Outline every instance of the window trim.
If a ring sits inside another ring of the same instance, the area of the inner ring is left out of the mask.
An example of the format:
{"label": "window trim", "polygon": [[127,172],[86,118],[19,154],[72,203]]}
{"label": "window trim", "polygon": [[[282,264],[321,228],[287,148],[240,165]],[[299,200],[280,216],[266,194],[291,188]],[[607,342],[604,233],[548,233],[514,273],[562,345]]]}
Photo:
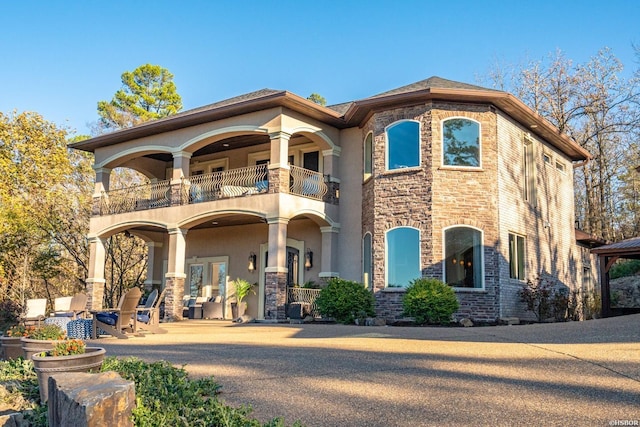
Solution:
{"label": "window trim", "polygon": [[[372,233],[368,231],[364,233],[362,240],[362,282],[367,289],[373,289],[373,282],[372,278],[373,274],[373,238]],[[366,246],[365,246],[367,235],[369,238],[369,271],[365,271],[366,262]],[[368,284],[365,278],[365,273],[371,273],[368,278]]]}
{"label": "window trim", "polygon": [[534,144],[534,140],[526,134],[522,144],[522,180],[523,184],[522,191],[522,196],[524,200],[534,207],[537,207],[537,195],[536,152],[536,148]]}
{"label": "window trim", "polygon": [[[397,120],[391,123],[384,128],[385,140],[385,172],[400,172],[420,168],[422,165],[422,124],[420,121],[411,119],[400,119],[402,120]],[[405,122],[410,122],[417,123],[418,127],[417,133],[418,139],[417,143],[418,145],[418,154],[417,165],[404,167],[405,168],[397,168],[389,169],[389,159],[390,155],[389,150],[390,146],[389,141],[388,132],[390,128],[400,125]]]}
{"label": "window trim", "polygon": [[384,235],[385,239],[384,243],[385,245],[385,253],[384,268],[385,278],[384,289],[406,289],[408,282],[406,286],[392,287],[389,286],[389,247],[388,234],[393,231],[399,229],[410,229],[418,231],[418,265],[419,275],[416,279],[422,275],[422,251],[421,242],[422,234],[420,229],[415,227],[409,226],[396,226],[398,227],[393,227],[385,231]]}
{"label": "window trim", "polygon": [[480,232],[480,271],[481,287],[458,287],[450,285],[449,286],[456,291],[465,292],[484,292],[486,289],[485,266],[484,251],[484,232],[482,229],[466,224],[457,224],[449,226],[442,229],[442,281],[446,283],[446,241],[446,232],[451,229],[456,228],[467,228]]}
{"label": "window trim", "polygon": [[[363,145],[363,181],[368,181],[372,177],[373,173],[373,132],[369,131],[365,137]],[[369,144],[370,148],[369,152],[369,156],[367,156],[367,141],[370,140]],[[367,171],[367,160],[369,160],[369,165],[370,169],[371,170]]]}
{"label": "window trim", "polygon": [[[440,121],[440,130],[441,136],[440,140],[441,144],[441,168],[446,169],[478,170],[483,169],[483,154],[482,123],[475,119],[463,116],[454,116],[445,118]],[[450,165],[445,165],[445,156],[444,125],[448,120],[462,119],[477,123],[478,125],[478,166]]]}
{"label": "window trim", "polygon": [[[526,264],[527,256],[527,241],[526,236],[518,233],[512,232],[508,232],[508,251],[509,259],[508,257],[509,267],[509,275],[510,279],[521,281],[526,281],[526,272],[527,268]],[[514,236],[515,246],[514,246],[516,262],[516,267],[517,269],[515,277],[513,276],[512,271],[512,258],[511,236]],[[520,261],[519,259],[520,251],[518,251],[518,239],[522,239],[523,243],[522,266],[522,271],[519,271]],[[522,272],[522,278],[519,277]]]}

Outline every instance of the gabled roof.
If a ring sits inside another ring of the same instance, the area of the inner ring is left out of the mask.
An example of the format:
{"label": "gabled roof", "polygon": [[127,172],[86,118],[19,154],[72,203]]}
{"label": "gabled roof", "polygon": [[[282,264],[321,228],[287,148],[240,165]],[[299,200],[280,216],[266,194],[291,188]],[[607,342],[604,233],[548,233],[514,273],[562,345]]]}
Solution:
{"label": "gabled roof", "polygon": [[432,100],[459,102],[492,104],[560,150],[574,161],[589,159],[591,155],[565,134],[560,133],[557,128],[512,95],[505,92],[445,79],[434,76],[427,79],[359,100],[324,107],[290,92],[282,90],[263,89],[190,110],[165,118],[141,124],[131,128],[116,131],[69,145],[73,148],[93,152],[98,148],[226,118],[276,107],[285,107],[340,129],[362,125],[374,112],[397,107],[422,103]]}

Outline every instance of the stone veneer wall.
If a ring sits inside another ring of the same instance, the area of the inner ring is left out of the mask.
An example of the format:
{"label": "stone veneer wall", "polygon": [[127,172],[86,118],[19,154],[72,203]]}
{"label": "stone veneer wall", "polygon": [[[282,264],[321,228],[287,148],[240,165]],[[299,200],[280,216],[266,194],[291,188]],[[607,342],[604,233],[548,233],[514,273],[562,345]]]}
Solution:
{"label": "stone veneer wall", "polygon": [[[362,142],[369,131],[373,131],[373,178],[363,183],[363,200],[362,233],[371,232],[373,245],[373,287],[376,298],[377,315],[391,322],[401,319],[403,290],[395,288],[385,289],[385,232],[393,227],[408,226],[420,229],[422,276],[442,279],[443,229],[455,225],[467,225],[482,230],[484,240],[484,289],[460,290],[456,292],[461,305],[456,317],[470,317],[475,320],[494,321],[499,315],[500,294],[496,243],[498,239],[497,156],[496,116],[489,106],[432,102],[421,105],[395,109],[374,114],[362,129]],[[449,117],[468,117],[481,123],[481,146],[482,168],[478,170],[459,168],[442,168],[441,121]],[[385,172],[386,143],[385,127],[399,120],[418,120],[421,125],[421,167]]]}
{"label": "stone veneer wall", "polygon": [[285,307],[287,296],[287,291],[286,287],[287,281],[287,273],[279,273],[269,272],[265,274],[265,319],[278,321],[286,319],[287,314],[285,311]]}
{"label": "stone veneer wall", "polygon": [[185,278],[172,277],[166,278],[165,287],[166,291],[165,298],[165,313],[164,317],[165,321],[178,321],[183,319],[183,301]]}

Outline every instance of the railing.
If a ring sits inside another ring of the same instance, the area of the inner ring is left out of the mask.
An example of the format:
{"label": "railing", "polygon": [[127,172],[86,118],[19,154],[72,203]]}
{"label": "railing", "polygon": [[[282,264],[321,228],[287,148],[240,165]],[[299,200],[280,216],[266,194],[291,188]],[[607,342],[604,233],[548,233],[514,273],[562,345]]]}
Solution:
{"label": "railing", "polygon": [[[260,194],[269,192],[269,172],[266,164],[192,176],[173,186],[169,180],[155,182],[149,184],[114,190],[103,194],[99,201],[99,210],[93,213],[99,215],[107,215],[172,206],[199,203],[228,198]],[[330,190],[322,174],[291,165],[289,175],[289,192],[293,194],[332,203],[324,198]]]}
{"label": "railing", "polygon": [[319,200],[323,200],[325,195],[327,194],[328,188],[325,182],[323,174],[295,166],[290,166],[290,193],[307,197]]}
{"label": "railing", "polygon": [[100,214],[105,215],[114,214],[170,206],[171,202],[171,188],[170,181],[166,180],[122,189],[113,190],[102,196]]}
{"label": "railing", "polygon": [[320,289],[306,288],[292,287],[288,287],[288,303],[299,302],[306,303],[310,304],[310,314],[315,318],[320,318],[321,316],[317,306],[315,302],[320,292]]}
{"label": "railing", "polygon": [[269,187],[267,165],[256,165],[258,166],[247,167],[200,175],[191,176],[188,181],[183,182],[183,200],[188,200],[188,203],[197,203],[239,196],[258,194],[267,192]]}

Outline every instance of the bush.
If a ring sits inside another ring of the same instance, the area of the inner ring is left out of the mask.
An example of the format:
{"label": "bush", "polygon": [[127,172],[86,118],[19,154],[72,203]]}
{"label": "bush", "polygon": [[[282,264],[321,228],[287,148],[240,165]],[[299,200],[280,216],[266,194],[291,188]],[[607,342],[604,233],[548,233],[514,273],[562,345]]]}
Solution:
{"label": "bush", "polygon": [[334,318],[337,322],[348,324],[354,323],[355,319],[375,315],[374,305],[375,301],[372,293],[368,290],[360,283],[337,278],[329,279],[327,287],[323,288],[316,299],[316,303],[320,312],[324,316]]}
{"label": "bush", "polygon": [[556,285],[547,279],[538,278],[534,281],[529,279],[519,292],[520,300],[526,304],[526,308],[534,313],[538,321],[544,321],[550,319],[557,321],[564,321],[574,318],[579,317],[578,312],[579,307],[577,296],[570,293],[566,287]]}
{"label": "bush", "polygon": [[453,313],[457,312],[459,305],[455,293],[451,287],[439,280],[426,278],[422,278],[412,281],[409,285],[403,298],[403,303],[404,315],[413,317],[418,324],[432,323],[433,324],[446,324],[451,322]]}
{"label": "bush", "polygon": [[610,279],[615,279],[617,278],[631,276],[640,273],[640,260],[632,260],[622,260],[615,263],[611,268],[609,273]]}

